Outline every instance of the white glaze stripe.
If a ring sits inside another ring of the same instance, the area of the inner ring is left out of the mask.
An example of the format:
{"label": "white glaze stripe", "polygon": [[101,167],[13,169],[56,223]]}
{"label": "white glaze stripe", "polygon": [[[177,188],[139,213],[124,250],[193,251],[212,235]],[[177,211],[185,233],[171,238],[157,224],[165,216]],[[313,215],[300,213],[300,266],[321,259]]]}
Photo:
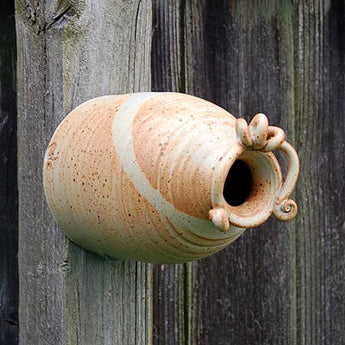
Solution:
{"label": "white glaze stripe", "polygon": [[[227,239],[232,237],[236,234],[240,235],[245,230],[237,228],[234,228],[226,234],[218,231],[210,221],[193,217],[180,211],[176,210],[174,206],[163,198],[158,190],[154,189],[147,179],[137,162],[133,147],[133,143],[131,134],[134,119],[141,106],[149,99],[155,96],[161,95],[163,93],[140,93],[131,95],[119,108],[113,121],[112,130],[114,147],[118,155],[123,166],[124,171],[128,177],[136,187],[139,193],[154,207],[155,207],[162,217],[168,217],[171,223],[177,228],[182,226],[190,231],[206,238],[219,238]],[[175,235],[173,229],[167,224],[171,232]],[[190,220],[189,224],[186,220]]]}

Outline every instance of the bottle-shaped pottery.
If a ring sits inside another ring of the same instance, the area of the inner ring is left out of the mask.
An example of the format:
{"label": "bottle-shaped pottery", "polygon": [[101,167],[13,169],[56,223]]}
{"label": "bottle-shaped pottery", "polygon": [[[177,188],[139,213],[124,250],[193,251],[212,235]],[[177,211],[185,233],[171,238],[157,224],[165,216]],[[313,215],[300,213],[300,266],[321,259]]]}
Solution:
{"label": "bottle-shaped pottery", "polygon": [[[269,126],[265,115],[257,114],[249,124],[244,119],[237,119],[225,110],[209,102],[196,97],[177,93],[135,93],[126,95],[106,96],[93,99],[77,107],[65,118],[56,130],[50,142],[45,155],[43,172],[45,194],[53,215],[71,240],[80,246],[102,256],[156,263],[180,263],[206,257],[223,249],[241,235],[246,228],[255,227],[265,222],[272,213],[281,220],[289,220],[297,214],[296,202],[288,199],[295,185],[299,170],[298,156],[292,146],[286,141],[284,131],[277,127]],[[280,150],[285,154],[289,167],[283,183],[281,168],[272,150]]]}

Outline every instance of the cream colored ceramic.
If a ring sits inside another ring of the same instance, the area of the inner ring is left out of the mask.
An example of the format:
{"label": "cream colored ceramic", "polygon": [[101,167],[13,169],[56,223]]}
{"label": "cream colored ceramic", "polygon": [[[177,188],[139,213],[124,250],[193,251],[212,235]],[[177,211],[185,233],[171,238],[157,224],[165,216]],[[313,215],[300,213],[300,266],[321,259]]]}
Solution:
{"label": "cream colored ceramic", "polygon": [[[258,226],[267,220],[272,212],[280,219],[288,220],[296,216],[297,208],[296,203],[288,199],[295,185],[299,169],[298,157],[291,145],[286,142],[284,133],[280,128],[268,126],[267,119],[263,114],[257,114],[249,125],[242,119],[237,119],[220,107],[199,98],[179,93],[137,93],[125,95],[99,97],[80,105],[67,116],[56,130],[49,144],[44,161],[44,188],[51,211],[70,239],[79,245],[100,255],[157,263],[177,263],[195,260],[215,253],[227,246],[242,234],[245,228]],[[287,176],[283,184],[279,164],[271,150],[279,149],[286,155],[289,165]]]}

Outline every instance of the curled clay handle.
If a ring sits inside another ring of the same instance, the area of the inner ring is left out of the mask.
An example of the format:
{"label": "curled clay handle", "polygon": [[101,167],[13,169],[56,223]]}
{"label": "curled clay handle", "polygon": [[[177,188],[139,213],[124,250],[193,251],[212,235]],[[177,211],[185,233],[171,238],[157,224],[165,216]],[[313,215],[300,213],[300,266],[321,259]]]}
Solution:
{"label": "curled clay handle", "polygon": [[269,152],[275,150],[281,150],[284,154],[288,161],[288,169],[286,178],[283,184],[277,193],[273,208],[273,213],[278,219],[286,221],[295,217],[298,209],[295,201],[288,199],[292,192],[296,184],[299,172],[300,165],[298,156],[295,150],[285,139],[285,133],[280,127],[268,126],[268,121],[266,116],[262,113],[255,115],[249,124],[242,118],[236,120],[236,130],[239,141],[245,146],[253,150],[264,152]]}
{"label": "curled clay handle", "polygon": [[280,145],[279,149],[283,152],[287,159],[288,163],[288,168],[287,175],[284,182],[282,186],[278,192],[275,200],[275,204],[273,210],[274,215],[279,219],[285,221],[289,220],[295,217],[297,213],[298,209],[296,202],[290,199],[288,199],[293,191],[297,181],[300,167],[299,160],[298,156],[294,148],[286,140]]}
{"label": "curled clay handle", "polygon": [[268,126],[268,121],[266,115],[260,113],[256,114],[248,126],[247,122],[242,118],[236,119],[236,130],[239,141],[245,146],[257,151],[269,152],[278,149],[281,144],[285,141],[285,133],[281,128],[272,126]]}

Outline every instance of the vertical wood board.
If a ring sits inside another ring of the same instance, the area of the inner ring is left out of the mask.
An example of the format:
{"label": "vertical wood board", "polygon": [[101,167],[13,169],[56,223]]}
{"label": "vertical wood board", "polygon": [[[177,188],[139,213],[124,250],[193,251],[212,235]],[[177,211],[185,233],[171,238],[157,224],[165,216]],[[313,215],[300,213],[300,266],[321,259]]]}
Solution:
{"label": "vertical wood board", "polygon": [[0,228],[0,344],[14,345],[18,343],[19,328],[18,325],[18,274],[17,255],[18,225],[17,204],[16,129],[16,44],[15,33],[14,4],[10,1],[5,1],[1,2],[0,9],[0,124],[0,215],[1,219]]}
{"label": "vertical wood board", "polygon": [[[223,107],[236,116],[249,119],[259,112],[266,113],[270,124],[283,127],[291,141],[288,119],[293,115],[293,73],[292,6],[285,2],[251,2],[250,6],[243,2],[220,2],[204,1],[201,6],[199,1],[190,2],[186,24],[186,42],[191,42],[186,58],[188,66],[194,66],[186,79],[198,94]],[[267,223],[256,229],[247,230],[245,234],[228,248],[215,256],[202,260],[194,264],[195,276],[193,291],[195,303],[192,308],[194,317],[194,342],[198,344],[245,344],[249,343],[262,344],[292,344],[295,336],[294,253],[293,249],[294,239],[293,233],[287,232],[293,223],[284,224],[272,218]],[[195,18],[201,18],[196,25]],[[187,67],[187,74],[191,70]]]}
{"label": "vertical wood board", "polygon": [[[154,63],[153,84],[159,90],[179,90],[205,98],[225,108],[235,115],[248,119],[258,112],[267,113],[270,124],[281,126],[286,130],[290,142],[298,149],[302,163],[301,174],[295,195],[300,208],[297,219],[288,223],[281,223],[273,219],[263,226],[248,231],[227,249],[211,257],[192,264],[192,270],[177,279],[168,267],[154,273],[154,326],[161,331],[154,339],[155,344],[240,344],[342,344],[344,337],[344,272],[344,200],[344,116],[344,51],[345,33],[344,29],[345,7],[342,1],[256,1],[252,2],[195,0],[176,4],[171,1],[164,2],[156,1],[155,33],[159,32],[153,59]],[[168,322],[164,316],[167,311],[180,317],[180,321]],[[179,328],[173,337],[169,336],[176,325],[182,323],[186,328]],[[182,299],[186,304],[183,309],[188,313],[178,313]],[[181,294],[170,295],[169,289],[185,292]],[[175,42],[178,36],[179,46],[174,46]],[[183,80],[183,84],[177,84],[175,80]],[[165,70],[168,77],[162,77]]]}
{"label": "vertical wood board", "polygon": [[68,241],[50,215],[42,190],[42,167],[44,151],[55,128],[68,112],[82,102],[100,95],[150,90],[151,6],[150,1],[70,1],[32,2],[18,0],[16,4],[18,43],[18,82],[19,206],[20,229],[19,240],[20,298],[20,344],[71,344],[75,345],[120,344],[149,344],[151,337],[151,265],[127,261],[108,262],[80,248]]}
{"label": "vertical wood board", "polygon": [[344,28],[345,10],[344,1],[310,1],[307,5],[300,2],[296,8],[296,15],[299,20],[296,24],[295,43],[297,56],[295,62],[296,96],[295,100],[296,132],[297,145],[302,162],[301,173],[297,195],[300,205],[300,216],[297,220],[296,251],[298,255],[297,267],[297,301],[299,308],[297,341],[301,344],[314,344],[339,345],[344,343],[345,297],[345,253],[343,249],[345,244],[344,227],[345,216],[344,212],[345,196],[344,170],[345,160],[344,151],[345,143],[344,139],[345,127],[344,113],[345,105],[344,91],[345,87],[345,33]]}
{"label": "vertical wood board", "polygon": [[[153,2],[153,27],[152,50],[152,85],[153,91],[185,92],[184,55],[184,46],[183,42],[184,32],[184,0],[173,1],[158,0]],[[153,276],[153,344],[166,344],[164,345],[177,344],[184,345],[189,343],[189,334],[190,328],[188,322],[190,311],[188,275],[190,264],[182,264],[178,265],[154,265]]]}

